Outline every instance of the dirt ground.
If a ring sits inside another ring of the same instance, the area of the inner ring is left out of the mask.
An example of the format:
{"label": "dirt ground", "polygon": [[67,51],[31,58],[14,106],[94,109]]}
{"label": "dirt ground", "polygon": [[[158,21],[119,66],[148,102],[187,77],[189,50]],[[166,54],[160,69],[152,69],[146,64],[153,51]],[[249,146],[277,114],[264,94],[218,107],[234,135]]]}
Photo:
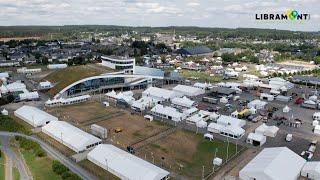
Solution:
{"label": "dirt ground", "polygon": [[[169,128],[167,125],[157,122],[150,122],[146,120],[140,115],[133,115],[128,111],[118,108],[110,106],[105,108],[101,103],[93,101],[83,103],[74,105],[52,108],[48,108],[47,112],[56,116],[61,120],[67,121],[83,129],[84,130],[89,131],[91,124],[97,124],[108,129],[108,138],[110,142],[125,149],[129,145],[134,143],[145,139],[160,132],[164,131]],[[116,133],[113,131],[117,128],[121,128],[123,132]]]}
{"label": "dirt ground", "polygon": [[[167,125],[159,123],[160,122],[150,122],[144,119],[142,116],[138,115],[131,115],[130,112],[122,110],[122,114],[119,116],[97,123],[99,125],[108,129],[109,130],[108,135],[111,142],[112,143],[123,148],[125,148],[129,145],[133,144],[140,141],[164,131],[169,128]],[[121,128],[123,132],[116,133],[115,130],[117,128]]]}
{"label": "dirt ground", "polygon": [[101,103],[94,101],[90,101],[88,102],[83,103],[67,106],[57,107],[53,108],[49,108],[48,107],[47,112],[56,116],[61,120],[62,120],[74,123],[78,125],[82,125],[87,124],[88,121],[103,120],[103,118],[107,116],[108,115],[116,113],[121,112],[121,110],[115,108],[109,107],[108,108],[104,107]]}

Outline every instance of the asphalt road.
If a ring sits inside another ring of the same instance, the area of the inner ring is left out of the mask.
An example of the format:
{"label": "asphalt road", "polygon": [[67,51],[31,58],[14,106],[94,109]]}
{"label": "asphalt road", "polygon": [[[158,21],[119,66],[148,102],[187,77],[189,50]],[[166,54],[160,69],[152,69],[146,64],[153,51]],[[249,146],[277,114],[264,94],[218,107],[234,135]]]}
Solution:
{"label": "asphalt road", "polygon": [[[26,168],[21,158],[18,157],[11,149],[9,145],[9,137],[1,134],[0,137],[2,143],[1,146],[2,151],[7,155],[5,156],[11,160],[8,160],[14,162],[20,174],[20,178],[24,180],[28,180],[30,179]],[[11,166],[11,170],[7,171],[8,175],[5,176],[12,179],[12,168]]]}
{"label": "asphalt road", "polygon": [[24,137],[28,139],[36,142],[40,144],[40,145],[50,156],[59,161],[67,167],[73,172],[80,176],[82,179],[87,180],[93,180],[97,179],[96,177],[92,175],[88,172],[82,168],[77,165],[77,164],[54,149],[45,143],[41,140],[36,137],[32,136],[28,136],[23,134],[18,133],[6,132],[0,131],[0,137],[7,137],[19,136]]}

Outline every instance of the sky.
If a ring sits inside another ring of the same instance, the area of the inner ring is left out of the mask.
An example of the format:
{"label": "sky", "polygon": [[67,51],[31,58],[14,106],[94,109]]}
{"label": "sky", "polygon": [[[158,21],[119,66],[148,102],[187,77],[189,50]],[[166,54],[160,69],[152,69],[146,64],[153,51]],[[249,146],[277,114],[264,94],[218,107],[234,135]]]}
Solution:
{"label": "sky", "polygon": [[[258,28],[279,29],[298,31],[320,31],[320,0],[0,0],[0,26],[23,25],[87,25],[91,24],[100,25],[150,26],[189,26],[238,28],[239,27]],[[283,13],[289,9],[294,9],[301,13],[307,13],[311,16],[310,20],[301,22],[293,21],[282,21],[278,22],[270,21],[259,21],[255,20],[255,14],[268,13]]]}

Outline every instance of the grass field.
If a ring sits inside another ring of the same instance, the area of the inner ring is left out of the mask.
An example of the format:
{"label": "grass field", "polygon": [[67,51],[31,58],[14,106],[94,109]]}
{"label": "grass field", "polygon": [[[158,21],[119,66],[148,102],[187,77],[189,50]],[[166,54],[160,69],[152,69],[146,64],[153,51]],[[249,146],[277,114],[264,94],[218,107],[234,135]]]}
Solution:
{"label": "grass field", "polygon": [[22,154],[31,172],[34,179],[37,180],[44,180],[42,179],[51,180],[60,180],[61,178],[61,177],[53,172],[52,167],[52,159],[48,157],[38,158],[40,157],[35,157],[35,156],[32,152],[28,151],[22,150]]}
{"label": "grass field", "polygon": [[107,108],[100,103],[98,102],[92,101],[88,101],[90,102],[86,102],[78,104],[68,106],[52,108],[51,108],[46,111],[59,117],[60,117],[61,120],[70,121],[76,124],[80,125],[85,122],[91,120],[106,116],[106,115],[115,113],[120,111],[119,109],[111,108]]}
{"label": "grass field", "polygon": [[73,66],[68,67],[64,69],[57,70],[51,73],[42,80],[47,80],[51,82],[56,84],[54,88],[50,89],[49,94],[53,96],[54,95],[67,86],[81,79],[88,77],[99,75],[105,73],[112,71],[110,70],[102,67],[98,67],[98,65],[90,64],[87,65]]}
{"label": "grass field", "polygon": [[[217,152],[216,156],[225,160],[227,155],[227,143],[222,141],[215,140],[212,142],[205,140],[202,135],[197,135],[193,133],[182,130],[177,130],[176,132],[164,138],[146,146],[138,150],[136,154],[142,158],[147,157],[147,160],[152,162],[154,157],[155,164],[168,170],[192,179],[201,179],[202,171],[202,166],[205,166],[205,174],[209,173],[212,169],[212,161],[214,157],[217,148]],[[235,145],[229,143],[229,156],[235,153]]]}
{"label": "grass field", "polygon": [[20,180],[20,175],[18,169],[15,167],[13,167],[13,180]]}
{"label": "grass field", "polygon": [[4,175],[5,169],[4,171],[5,168],[3,164],[5,163],[4,156],[4,155],[1,151],[0,153],[0,180],[4,180],[5,178],[5,173]]}
{"label": "grass field", "polygon": [[202,71],[183,70],[181,70],[180,74],[184,77],[188,79],[197,80],[201,82],[208,82],[212,83],[217,82],[219,82],[223,79],[219,76],[210,76],[210,74],[208,72]]}
{"label": "grass field", "polygon": [[93,174],[100,179],[114,180],[118,180],[119,178],[110,173],[104,169],[96,165],[88,160],[83,160],[85,161],[82,161],[78,164]]}

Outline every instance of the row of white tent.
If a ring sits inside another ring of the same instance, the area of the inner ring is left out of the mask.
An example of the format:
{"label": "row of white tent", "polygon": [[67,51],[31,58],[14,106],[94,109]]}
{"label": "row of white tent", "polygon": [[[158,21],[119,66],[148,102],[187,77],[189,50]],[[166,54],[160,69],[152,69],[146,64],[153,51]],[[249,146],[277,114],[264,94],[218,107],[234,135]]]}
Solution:
{"label": "row of white tent", "polygon": [[14,111],[14,115],[34,127],[41,127],[42,131],[43,132],[59,142],[60,142],[74,151],[78,153],[90,148],[101,143],[101,139],[95,137],[68,123],[64,121],[59,121],[58,118],[50,114],[35,107],[25,105]]}
{"label": "row of white tent", "polygon": [[80,103],[90,100],[91,96],[89,95],[84,95],[75,97],[68,98],[64,98],[54,99],[50,100],[50,99],[45,102],[45,106],[50,107],[54,107],[68,105]]}
{"label": "row of white tent", "polygon": [[42,132],[71,149],[75,152],[79,153],[89,149],[90,151],[87,155],[88,160],[113,174],[121,179],[144,180],[161,180],[169,178],[169,172],[158,167],[148,162],[129,153],[109,144],[102,144],[102,140],[68,123],[64,121],[60,121],[55,117],[35,107],[29,106],[23,106],[14,112],[14,115],[35,127],[42,127]]}

